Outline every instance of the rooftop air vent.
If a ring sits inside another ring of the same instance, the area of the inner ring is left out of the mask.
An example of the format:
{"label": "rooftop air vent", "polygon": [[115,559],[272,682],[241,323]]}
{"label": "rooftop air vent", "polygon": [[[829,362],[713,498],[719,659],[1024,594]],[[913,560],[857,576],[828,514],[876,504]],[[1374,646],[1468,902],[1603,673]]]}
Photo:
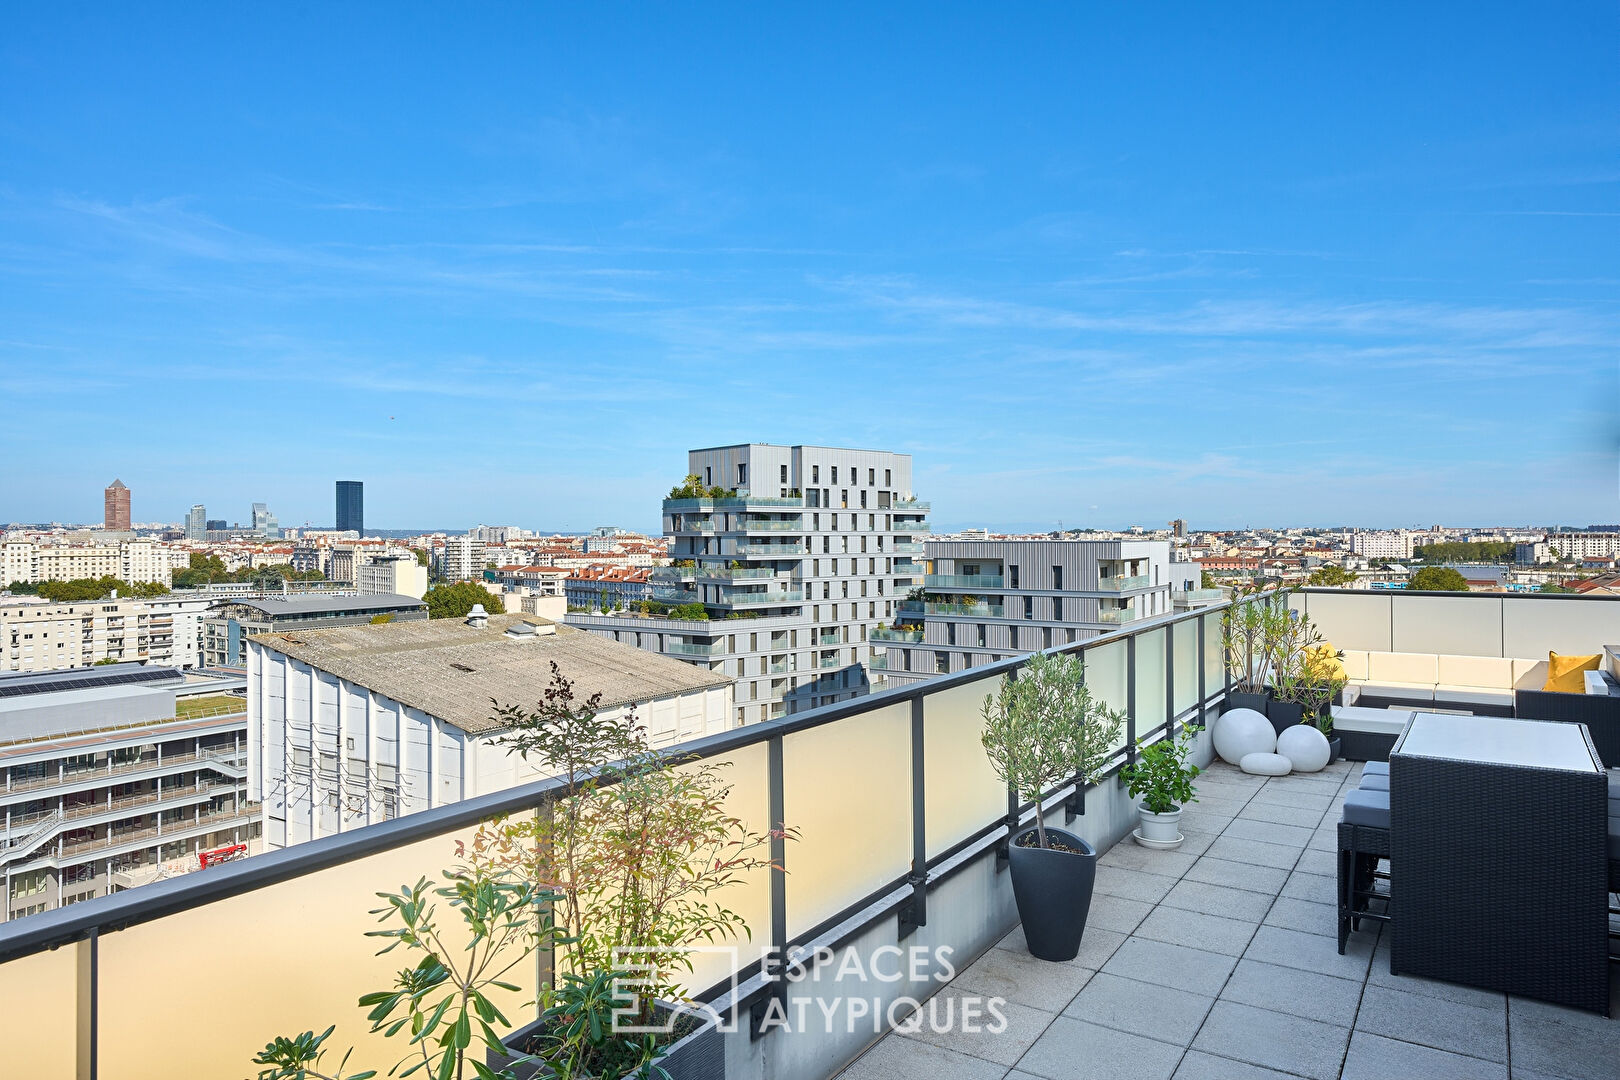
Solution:
{"label": "rooftop air vent", "polygon": [[469,612],[466,619],[466,624],[472,627],[481,629],[488,626],[488,614],[481,603],[476,603]]}

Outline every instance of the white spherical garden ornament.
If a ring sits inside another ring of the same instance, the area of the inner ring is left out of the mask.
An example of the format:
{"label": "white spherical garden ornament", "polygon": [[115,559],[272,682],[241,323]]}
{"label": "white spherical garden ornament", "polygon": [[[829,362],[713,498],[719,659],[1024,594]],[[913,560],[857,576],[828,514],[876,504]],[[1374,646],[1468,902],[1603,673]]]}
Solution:
{"label": "white spherical garden ornament", "polygon": [[1216,721],[1213,738],[1214,750],[1221,759],[1232,765],[1238,765],[1243,757],[1252,753],[1272,753],[1276,748],[1276,733],[1269,720],[1260,711],[1244,708],[1237,708],[1223,713]]}
{"label": "white spherical garden ornament", "polygon": [[1320,771],[1326,766],[1331,756],[1331,749],[1327,737],[1313,725],[1301,723],[1286,728],[1277,739],[1276,753],[1289,759],[1295,772],[1308,773]]}

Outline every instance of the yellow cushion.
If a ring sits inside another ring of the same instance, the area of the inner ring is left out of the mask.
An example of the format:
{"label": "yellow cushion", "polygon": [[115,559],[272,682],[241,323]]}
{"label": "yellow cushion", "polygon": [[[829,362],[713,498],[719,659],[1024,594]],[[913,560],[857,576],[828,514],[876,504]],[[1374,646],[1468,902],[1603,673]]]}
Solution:
{"label": "yellow cushion", "polygon": [[1554,652],[1549,654],[1547,681],[1543,687],[1544,691],[1583,693],[1585,689],[1584,671],[1596,671],[1602,658],[1601,654],[1573,656],[1564,656]]}
{"label": "yellow cushion", "polygon": [[1305,655],[1304,666],[1305,674],[1313,679],[1328,680],[1341,680],[1347,678],[1345,666],[1332,643],[1324,642],[1308,649]]}

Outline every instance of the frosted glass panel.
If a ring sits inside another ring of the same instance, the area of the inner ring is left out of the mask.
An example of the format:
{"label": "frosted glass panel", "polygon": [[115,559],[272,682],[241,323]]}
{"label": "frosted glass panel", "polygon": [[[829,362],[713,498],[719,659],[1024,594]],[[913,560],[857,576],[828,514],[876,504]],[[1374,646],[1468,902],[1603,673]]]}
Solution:
{"label": "frosted glass panel", "polygon": [[1203,659],[1206,689],[1206,695],[1216,693],[1224,687],[1226,678],[1224,651],[1222,640],[1222,627],[1225,611],[1218,611],[1200,615],[1204,625],[1204,648]]}
{"label": "frosted glass panel", "polygon": [[[5,1042],[0,1075],[38,1080],[75,1080],[75,1053],[77,1010],[77,971],[79,950],[89,948],[83,943],[0,963],[0,1016],[9,1035]],[[230,1076],[250,1075],[245,1064]],[[102,1058],[104,1063],[107,1052],[103,1043]]]}
{"label": "frosted glass panel", "polygon": [[1166,721],[1166,629],[1162,628],[1136,635],[1135,666],[1136,708],[1136,730],[1139,738]]}
{"label": "frosted glass panel", "polygon": [[801,838],[788,848],[786,887],[789,937],[797,937],[856,900],[908,873],[911,855],[910,798],[910,702],[902,702],[844,720],[788,735],[784,740],[784,807],[787,825],[799,829]]}
{"label": "frosted glass panel", "polygon": [[[273,1037],[338,1025],[328,1045],[356,1049],[349,1068],[387,1070],[406,1053],[405,1041],[372,1034],[357,1001],[362,994],[391,987],[403,953],[377,956],[378,942],[363,935],[379,925],[369,911],[379,906],[377,892],[394,890],[457,865],[456,847],[476,830],[468,827],[103,936],[99,945],[100,1075],[104,1080],[173,1080],[177,1047],[187,1076],[251,1076],[251,1058]],[[523,993],[501,995],[498,1004],[515,1025],[531,1018],[537,971],[531,962],[510,970],[506,980],[522,986]],[[439,923],[453,942],[459,919],[444,917]]]}
{"label": "frosted glass panel", "polygon": [[[713,760],[724,764],[721,774],[730,789],[725,805],[728,813],[743,823],[751,834],[769,832],[768,744],[760,743],[739,749]],[[770,941],[770,870],[761,868],[743,876],[737,884],[711,897],[742,916],[749,930],[736,941],[717,943],[735,946],[741,951],[737,961],[745,964],[757,958]],[[734,969],[731,955],[722,951],[700,953],[693,958],[693,969],[682,982],[688,992],[695,994],[728,978]],[[786,848],[785,860],[790,869],[798,845],[790,843]]]}
{"label": "frosted glass panel", "polygon": [[1198,699],[1198,688],[1197,619],[1187,619],[1173,625],[1174,710],[1179,715],[1196,706]]}
{"label": "frosted glass panel", "polygon": [[982,707],[985,697],[998,691],[999,675],[928,695],[924,700],[925,742],[925,790],[927,849],[931,859],[1007,813],[1007,792],[990,767],[981,742],[983,728]]}
{"label": "frosted glass panel", "polygon": [[1127,674],[1128,661],[1125,642],[1121,640],[1088,647],[1083,652],[1086,685],[1091,689],[1092,693],[1110,707],[1125,712],[1128,703]]}

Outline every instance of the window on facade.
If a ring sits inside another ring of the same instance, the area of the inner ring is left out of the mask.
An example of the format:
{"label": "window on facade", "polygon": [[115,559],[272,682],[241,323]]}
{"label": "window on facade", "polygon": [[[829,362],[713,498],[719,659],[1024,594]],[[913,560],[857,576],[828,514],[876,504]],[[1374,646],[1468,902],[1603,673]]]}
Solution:
{"label": "window on facade", "polygon": [[780,465],[780,483],[787,484],[789,471],[787,464]]}
{"label": "window on facade", "polygon": [[848,493],[848,489],[841,489],[840,494],[840,506],[844,508],[848,508],[849,502]]}
{"label": "window on facade", "polygon": [[867,507],[867,491],[863,488],[860,492],[860,505],[863,509]]}
{"label": "window on facade", "polygon": [[1063,568],[1060,566],[1052,566],[1053,582],[1053,588],[1060,591],[1063,587]]}
{"label": "window on facade", "polygon": [[979,624],[977,628],[977,644],[981,647],[987,646],[987,629],[985,624]]}
{"label": "window on facade", "polygon": [[1024,596],[1024,619],[1033,619],[1033,597]]}
{"label": "window on facade", "polygon": [[949,654],[941,651],[936,651],[934,655],[935,657],[935,667],[936,673],[949,673]]}
{"label": "window on facade", "polygon": [[885,469],[884,476],[884,486],[888,487],[892,486],[892,470],[888,469]]}
{"label": "window on facade", "polygon": [[875,469],[869,469],[869,473],[868,482],[869,486],[875,486],[876,482],[876,478]]}
{"label": "window on facade", "polygon": [[812,465],[812,470],[811,481],[814,483],[819,483],[820,479],[820,467],[818,463],[817,465]]}
{"label": "window on facade", "polygon": [[830,482],[834,484],[838,483],[838,467],[835,465],[830,467]]}
{"label": "window on facade", "polygon": [[737,483],[739,487],[747,484],[747,465],[743,463],[737,464]]}
{"label": "window on facade", "polygon": [[1053,617],[1054,621],[1063,621],[1063,602],[1061,597],[1055,597],[1053,600]]}
{"label": "window on facade", "polygon": [[1050,649],[1052,646],[1052,632],[1050,627],[1042,627],[1042,649]]}
{"label": "window on facade", "polygon": [[1017,565],[1011,565],[1008,567],[1009,575],[1009,587],[1013,589],[1019,588],[1019,569]]}
{"label": "window on facade", "polygon": [[956,625],[952,622],[946,622],[946,634],[947,644],[956,645]]}

